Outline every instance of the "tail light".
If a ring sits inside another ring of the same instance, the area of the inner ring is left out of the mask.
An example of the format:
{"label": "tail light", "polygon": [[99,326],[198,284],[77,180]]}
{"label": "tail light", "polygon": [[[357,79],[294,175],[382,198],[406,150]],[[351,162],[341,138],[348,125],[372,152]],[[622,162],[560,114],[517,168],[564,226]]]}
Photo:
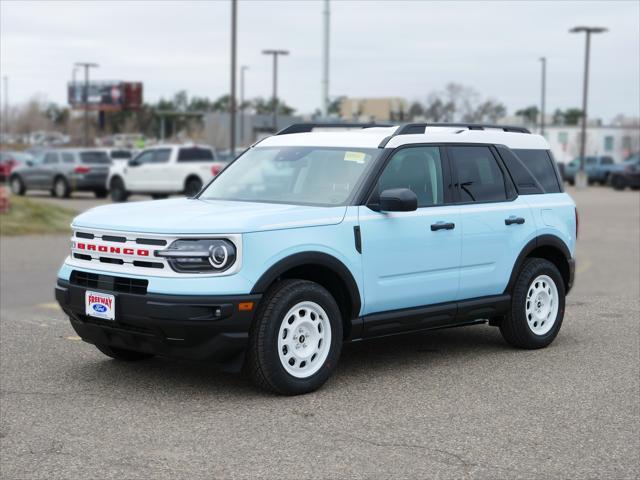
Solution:
{"label": "tail light", "polygon": [[579,227],[579,215],[576,207],[575,210],[575,226],[576,230],[575,235],[576,241],[578,237]]}
{"label": "tail light", "polygon": [[90,172],[90,167],[79,165],[81,166],[76,166],[74,169],[74,173],[81,174],[85,174]]}
{"label": "tail light", "polygon": [[222,169],[223,168],[219,165],[214,165],[211,167],[211,171],[213,176],[217,176],[220,172]]}

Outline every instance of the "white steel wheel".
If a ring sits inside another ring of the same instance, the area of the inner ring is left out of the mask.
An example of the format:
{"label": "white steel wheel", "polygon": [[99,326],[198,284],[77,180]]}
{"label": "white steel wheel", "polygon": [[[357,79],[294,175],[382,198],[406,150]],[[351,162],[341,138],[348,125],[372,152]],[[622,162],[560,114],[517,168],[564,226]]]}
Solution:
{"label": "white steel wheel", "polygon": [[557,287],[554,281],[548,275],[538,275],[531,283],[527,292],[525,308],[525,313],[528,325],[531,331],[537,335],[545,335],[551,330],[557,319],[559,306],[559,296]]}
{"label": "white steel wheel", "polygon": [[331,327],[328,315],[318,303],[306,301],[297,304],[289,310],[281,322],[278,339],[278,354],[282,367],[292,376],[298,378],[308,378],[317,372],[322,366],[327,358],[331,345]]}

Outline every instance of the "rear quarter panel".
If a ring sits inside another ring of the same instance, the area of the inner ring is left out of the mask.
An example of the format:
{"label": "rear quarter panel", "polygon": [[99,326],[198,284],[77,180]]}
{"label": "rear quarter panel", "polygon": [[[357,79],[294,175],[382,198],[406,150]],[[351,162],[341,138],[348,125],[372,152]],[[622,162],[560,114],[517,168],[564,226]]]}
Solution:
{"label": "rear quarter panel", "polygon": [[573,258],[575,257],[576,237],[576,230],[575,203],[571,197],[566,193],[556,193],[554,194],[526,195],[522,197],[530,206],[536,222],[537,228],[537,236],[548,234],[560,238],[567,246]]}

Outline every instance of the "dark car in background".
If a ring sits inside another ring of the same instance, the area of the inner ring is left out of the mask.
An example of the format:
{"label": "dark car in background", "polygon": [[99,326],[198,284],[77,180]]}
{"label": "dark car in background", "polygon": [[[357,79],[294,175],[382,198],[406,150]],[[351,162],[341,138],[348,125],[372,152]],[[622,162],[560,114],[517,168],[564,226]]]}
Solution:
{"label": "dark car in background", "polygon": [[617,168],[611,173],[611,177],[610,179],[612,187],[617,190],[623,190],[627,187],[631,187],[633,189],[640,189],[640,152],[637,152],[629,157],[621,164],[617,165]]}
{"label": "dark car in background", "polygon": [[4,152],[0,152],[0,181],[3,182],[9,178],[12,171],[16,168],[27,163],[29,161],[33,161],[33,156],[29,153],[17,151],[6,151]]}
{"label": "dark car in background", "polygon": [[[586,172],[589,184],[598,183],[605,185],[608,181],[611,173],[615,168],[615,162],[611,156],[585,156],[585,172]],[[580,168],[580,158],[575,158],[564,167],[563,172],[563,179],[571,185],[575,185],[575,177]]]}
{"label": "dark car in background", "polygon": [[42,151],[30,161],[11,172],[9,183],[13,194],[22,195],[28,190],[49,190],[53,196],[60,198],[68,198],[73,191],[93,191],[98,198],[103,198],[107,196],[106,181],[111,161],[107,153],[98,149],[53,149]]}

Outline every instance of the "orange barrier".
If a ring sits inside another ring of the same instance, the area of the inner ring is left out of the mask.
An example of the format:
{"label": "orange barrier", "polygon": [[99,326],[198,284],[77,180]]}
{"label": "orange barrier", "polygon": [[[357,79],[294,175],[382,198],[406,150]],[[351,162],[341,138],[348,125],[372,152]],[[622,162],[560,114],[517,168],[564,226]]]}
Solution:
{"label": "orange barrier", "polygon": [[8,192],[6,186],[2,185],[0,185],[0,214],[8,212],[10,208],[10,202]]}

